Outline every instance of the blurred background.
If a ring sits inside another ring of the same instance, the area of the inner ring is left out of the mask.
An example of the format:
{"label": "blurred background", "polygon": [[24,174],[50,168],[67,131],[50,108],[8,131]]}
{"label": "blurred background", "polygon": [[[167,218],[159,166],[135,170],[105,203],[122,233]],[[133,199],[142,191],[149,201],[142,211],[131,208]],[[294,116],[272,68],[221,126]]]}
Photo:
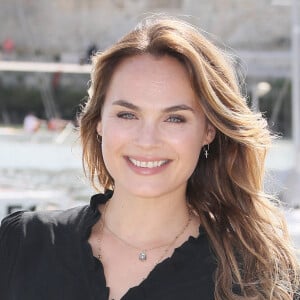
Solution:
{"label": "blurred background", "polygon": [[210,0],[51,0],[0,0],[0,7],[0,219],[9,213],[19,209],[63,208],[87,202],[93,192],[84,176],[81,166],[81,153],[77,131],[76,117],[86,98],[89,78],[91,55],[108,47],[134,26],[141,19],[153,13],[166,13],[185,19],[200,28],[206,36],[223,49],[235,65],[243,93],[252,109],[263,112],[269,123],[270,128],[281,137],[274,145],[267,159],[266,190],[276,194],[287,205],[286,214],[296,245],[300,248],[300,129],[300,91],[300,49],[300,0]]}

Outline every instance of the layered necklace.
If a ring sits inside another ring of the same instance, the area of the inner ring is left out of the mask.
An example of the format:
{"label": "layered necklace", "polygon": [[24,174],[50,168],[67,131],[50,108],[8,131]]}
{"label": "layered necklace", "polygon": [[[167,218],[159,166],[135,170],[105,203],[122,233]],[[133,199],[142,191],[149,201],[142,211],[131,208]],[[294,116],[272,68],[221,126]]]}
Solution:
{"label": "layered necklace", "polygon": [[101,257],[101,236],[102,238],[104,228],[106,228],[109,233],[111,234],[125,245],[133,249],[137,250],[138,254],[137,257],[139,261],[143,262],[147,260],[148,256],[148,252],[157,249],[164,248],[163,254],[160,256],[155,265],[156,265],[162,261],[163,259],[167,254],[171,248],[176,242],[180,236],[184,233],[190,224],[190,223],[192,219],[192,210],[188,209],[189,214],[187,222],[184,225],[178,233],[171,241],[171,242],[166,244],[150,248],[147,249],[138,247],[130,243],[119,236],[109,228],[105,222],[105,218],[108,205],[109,201],[105,204],[100,224],[100,234],[98,240],[99,245],[97,257],[100,261]]}

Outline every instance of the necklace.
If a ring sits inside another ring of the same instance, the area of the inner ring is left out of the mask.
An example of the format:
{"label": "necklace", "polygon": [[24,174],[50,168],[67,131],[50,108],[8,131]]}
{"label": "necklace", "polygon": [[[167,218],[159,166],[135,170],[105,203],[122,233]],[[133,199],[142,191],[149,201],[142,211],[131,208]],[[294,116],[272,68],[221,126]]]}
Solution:
{"label": "necklace", "polygon": [[[122,238],[120,237],[109,228],[105,222],[105,218],[106,212],[108,205],[109,201],[105,205],[102,216],[102,222],[100,222],[100,236],[98,240],[99,245],[101,245],[101,238],[103,231],[105,227],[113,236],[124,244],[131,248],[138,250],[138,258],[140,262],[146,261],[148,257],[147,254],[150,251],[156,249],[165,248],[163,252],[163,253],[155,264],[156,265],[162,260],[172,247],[180,236],[183,234],[189,225],[191,221],[192,217],[192,212],[190,208],[189,211],[189,216],[187,221],[183,227],[180,231],[173,239],[170,243],[146,249],[141,248],[134,245],[133,245]],[[101,258],[101,246],[99,246],[99,253],[96,257],[100,260]]]}

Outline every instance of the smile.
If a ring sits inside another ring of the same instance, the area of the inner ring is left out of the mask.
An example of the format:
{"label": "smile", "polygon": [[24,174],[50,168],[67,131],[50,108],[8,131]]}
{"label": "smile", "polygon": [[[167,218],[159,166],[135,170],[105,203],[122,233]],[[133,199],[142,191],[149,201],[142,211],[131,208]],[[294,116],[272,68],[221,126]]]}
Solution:
{"label": "smile", "polygon": [[132,158],[128,157],[129,161],[134,165],[138,167],[145,168],[156,168],[161,166],[167,163],[168,161],[168,160],[150,161],[142,161],[136,160]]}

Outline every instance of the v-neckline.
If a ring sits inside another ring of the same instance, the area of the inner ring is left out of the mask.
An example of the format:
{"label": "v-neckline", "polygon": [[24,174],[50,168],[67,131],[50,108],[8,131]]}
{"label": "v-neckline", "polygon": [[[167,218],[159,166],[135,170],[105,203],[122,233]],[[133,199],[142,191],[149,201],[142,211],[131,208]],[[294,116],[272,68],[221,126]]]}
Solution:
{"label": "v-neckline", "polygon": [[[103,263],[98,258],[94,256],[91,244],[89,243],[89,239],[93,226],[99,221],[101,217],[101,213],[97,206],[104,204],[110,199],[112,195],[112,191],[108,191],[104,194],[97,194],[92,196],[89,208],[92,209],[94,216],[93,220],[87,224],[86,229],[85,227],[84,242],[87,251],[88,259],[92,266],[91,270],[93,270],[95,278],[98,278],[102,280],[103,285],[106,289],[107,299],[113,300],[109,298],[110,288],[107,284],[107,281],[105,275]],[[201,225],[199,227],[199,233],[198,237],[190,236],[179,246],[175,248],[171,256],[167,257],[157,264],[154,267],[142,281],[137,285],[130,287],[124,295],[119,299],[114,299],[117,300],[126,300],[130,295],[138,290],[141,293],[143,293],[143,288],[150,283],[154,280],[157,273],[161,272],[161,268],[167,270],[177,268],[175,267],[179,265],[176,262],[177,259],[182,260],[182,255],[188,254],[189,251],[185,251],[194,243],[197,243],[204,233],[205,233]]]}

